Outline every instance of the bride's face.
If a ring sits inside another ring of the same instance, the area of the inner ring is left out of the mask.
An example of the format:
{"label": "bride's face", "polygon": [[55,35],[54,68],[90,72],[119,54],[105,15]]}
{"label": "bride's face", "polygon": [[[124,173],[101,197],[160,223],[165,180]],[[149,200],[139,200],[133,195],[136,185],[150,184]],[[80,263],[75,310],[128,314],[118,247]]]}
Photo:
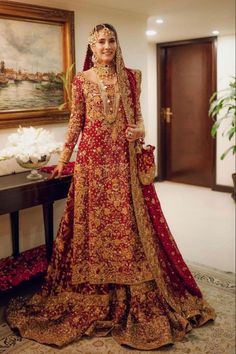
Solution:
{"label": "bride's face", "polygon": [[108,64],[112,61],[115,56],[117,45],[115,34],[111,31],[107,31],[101,30],[98,33],[97,39],[95,44],[94,44],[92,48],[93,52],[96,56],[98,61],[98,63],[104,64]]}

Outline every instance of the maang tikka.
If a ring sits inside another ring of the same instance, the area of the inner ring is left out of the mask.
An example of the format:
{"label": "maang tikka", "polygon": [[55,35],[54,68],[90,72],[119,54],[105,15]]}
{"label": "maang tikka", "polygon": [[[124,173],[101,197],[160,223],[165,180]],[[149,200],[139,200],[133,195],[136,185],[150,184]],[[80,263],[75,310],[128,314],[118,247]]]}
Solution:
{"label": "maang tikka", "polygon": [[97,27],[94,28],[90,34],[88,40],[90,46],[94,45],[97,42],[98,38],[98,33],[101,32],[107,37],[107,36],[111,36],[115,35],[113,31],[108,28],[104,25],[101,25],[104,27],[100,30],[97,30]]}

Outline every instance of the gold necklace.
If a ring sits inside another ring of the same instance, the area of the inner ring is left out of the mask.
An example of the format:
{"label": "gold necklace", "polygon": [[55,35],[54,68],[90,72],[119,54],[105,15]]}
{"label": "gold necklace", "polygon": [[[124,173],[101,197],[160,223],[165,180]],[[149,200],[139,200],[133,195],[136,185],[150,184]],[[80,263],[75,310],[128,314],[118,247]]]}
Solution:
{"label": "gold necklace", "polygon": [[111,125],[116,119],[118,111],[120,100],[120,94],[118,88],[117,81],[114,85],[114,80],[116,77],[115,65],[108,65],[96,64],[93,69],[97,77],[99,87],[102,100],[103,100],[104,114],[105,120]]}
{"label": "gold necklace", "polygon": [[108,83],[111,81],[113,81],[116,76],[115,64],[95,64],[93,68],[94,71],[100,81]]}

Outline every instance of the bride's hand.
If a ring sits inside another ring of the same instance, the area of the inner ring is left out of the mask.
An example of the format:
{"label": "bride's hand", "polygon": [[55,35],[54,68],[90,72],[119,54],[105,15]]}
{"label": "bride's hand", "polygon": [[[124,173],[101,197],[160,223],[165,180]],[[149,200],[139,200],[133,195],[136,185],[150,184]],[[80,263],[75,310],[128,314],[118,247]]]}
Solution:
{"label": "bride's hand", "polygon": [[126,137],[129,142],[132,142],[142,137],[143,136],[143,132],[142,131],[137,125],[133,124],[128,124],[128,126],[125,133],[126,135]]}
{"label": "bride's hand", "polygon": [[63,169],[64,167],[64,163],[60,162],[59,161],[57,165],[54,169],[50,177],[49,178],[49,179],[60,178],[61,178]]}

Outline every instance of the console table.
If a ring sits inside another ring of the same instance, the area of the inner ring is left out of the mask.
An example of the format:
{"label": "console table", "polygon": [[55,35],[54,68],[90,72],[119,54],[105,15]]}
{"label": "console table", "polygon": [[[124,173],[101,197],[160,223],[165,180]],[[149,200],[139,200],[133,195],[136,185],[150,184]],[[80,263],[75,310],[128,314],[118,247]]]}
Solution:
{"label": "console table", "polygon": [[72,175],[64,176],[60,179],[47,180],[49,174],[42,173],[44,179],[35,181],[29,180],[25,177],[30,173],[28,172],[19,173],[0,177],[0,215],[10,213],[10,218],[12,242],[13,257],[16,258],[19,254],[19,210],[39,205],[42,205],[44,222],[45,240],[48,260],[50,259],[53,245],[53,202],[61,199],[66,198],[72,178]]}

